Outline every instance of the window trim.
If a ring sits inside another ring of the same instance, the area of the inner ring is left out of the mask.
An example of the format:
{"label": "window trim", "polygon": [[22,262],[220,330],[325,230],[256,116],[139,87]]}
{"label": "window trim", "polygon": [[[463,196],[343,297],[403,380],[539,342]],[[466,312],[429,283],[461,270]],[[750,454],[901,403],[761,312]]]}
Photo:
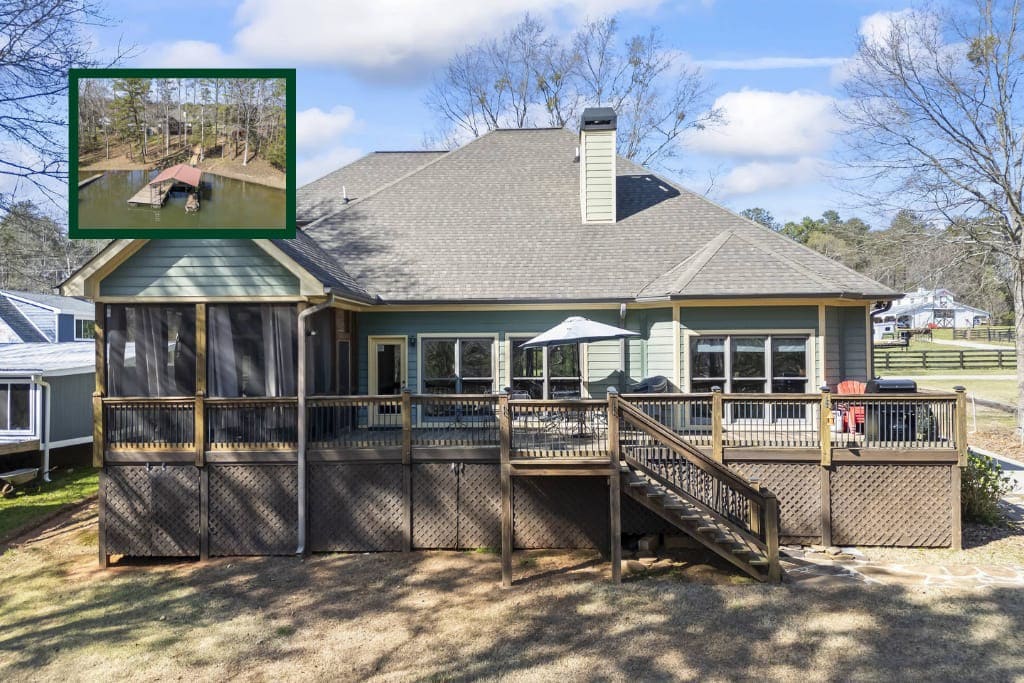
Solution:
{"label": "window trim", "polygon": [[[0,426],[0,434],[8,436],[36,436],[37,423],[37,410],[38,402],[36,394],[38,390],[34,382],[11,379],[0,380],[0,386],[23,385],[29,387],[29,427],[26,429],[10,429]],[[7,423],[9,426],[10,418],[10,393],[8,390],[7,397]]]}
{"label": "window trim", "polygon": [[[725,379],[721,389],[725,393],[727,384],[731,378],[731,338],[735,336],[740,337],[765,337],[766,373],[765,385],[766,393],[771,393],[774,369],[772,365],[772,341],[774,337],[805,337],[805,352],[809,362],[806,371],[806,380],[809,392],[818,374],[818,364],[820,360],[817,355],[816,332],[813,328],[798,328],[766,329],[752,328],[748,329],[714,330],[687,330],[684,336],[685,350],[685,363],[684,368],[686,393],[692,393],[693,342],[700,337],[725,337]],[[783,418],[771,419],[770,411],[766,411],[762,418],[743,418],[736,420],[727,420],[729,424],[764,422],[777,423],[784,420],[800,422],[801,418]],[[683,423],[690,427],[690,417],[687,410]],[[693,426],[705,425],[702,421]]]}
{"label": "window trim", "polygon": [[[74,341],[93,341],[95,338],[95,319],[74,317]],[[80,337],[78,327],[79,323],[92,323],[93,327],[93,336],[89,337]]]}
{"label": "window trim", "polygon": [[[506,374],[507,386],[511,388],[515,379],[513,367],[514,344],[518,341],[525,341],[534,337],[539,333],[517,333],[506,333],[505,338],[507,350],[506,364],[507,370]],[[575,342],[578,349],[579,375],[578,377],[580,398],[589,398],[585,369],[587,365],[588,359],[586,354],[587,344],[582,342]],[[543,400],[549,400],[550,390],[551,381],[567,381],[573,379],[569,377],[549,377],[549,355],[550,347],[543,347],[542,375],[541,379],[543,383],[544,391]]]}
{"label": "window trim", "polygon": [[[424,386],[425,376],[424,372],[423,355],[424,341],[442,339],[453,339],[457,341],[463,339],[472,339],[477,340],[482,339],[491,341],[491,393],[498,393],[499,367],[498,359],[499,341],[499,335],[495,333],[435,333],[418,333],[416,339],[417,367],[417,383],[418,393],[426,393]],[[461,364],[461,360],[457,342],[455,358],[456,372]]]}

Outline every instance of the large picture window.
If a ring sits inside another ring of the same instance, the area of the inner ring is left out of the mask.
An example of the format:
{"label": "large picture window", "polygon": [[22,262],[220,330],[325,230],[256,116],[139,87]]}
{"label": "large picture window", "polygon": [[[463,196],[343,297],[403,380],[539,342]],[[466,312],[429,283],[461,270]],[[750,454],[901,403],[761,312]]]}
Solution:
{"label": "large picture window", "polygon": [[[808,391],[808,371],[809,365],[808,336],[781,334],[777,335],[718,335],[697,337],[691,341],[690,385],[693,392],[704,393],[718,385],[724,393],[741,394],[802,394]],[[733,403],[730,419],[765,419],[765,403]],[[803,419],[804,406],[792,404],[773,405],[770,417],[774,419]]]}
{"label": "large picture window", "polygon": [[0,431],[4,432],[27,433],[32,432],[31,386],[26,383],[0,383]]}
{"label": "large picture window", "polygon": [[467,338],[424,338],[421,343],[421,373],[424,393],[433,394],[485,394],[494,392],[493,337]]}
{"label": "large picture window", "polygon": [[511,355],[512,369],[511,373],[512,389],[517,392],[526,392],[534,399],[580,398],[581,394],[580,344],[568,344],[550,347],[525,349],[521,347],[529,338],[511,338],[512,350]]}

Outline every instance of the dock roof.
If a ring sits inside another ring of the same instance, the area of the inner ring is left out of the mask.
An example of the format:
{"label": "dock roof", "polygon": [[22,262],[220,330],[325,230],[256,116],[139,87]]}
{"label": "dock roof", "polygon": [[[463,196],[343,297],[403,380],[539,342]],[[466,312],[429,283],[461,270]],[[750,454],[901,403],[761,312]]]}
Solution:
{"label": "dock roof", "polygon": [[157,185],[164,182],[175,180],[186,184],[196,188],[199,185],[202,173],[200,169],[184,164],[180,164],[170,167],[160,172],[148,185]]}

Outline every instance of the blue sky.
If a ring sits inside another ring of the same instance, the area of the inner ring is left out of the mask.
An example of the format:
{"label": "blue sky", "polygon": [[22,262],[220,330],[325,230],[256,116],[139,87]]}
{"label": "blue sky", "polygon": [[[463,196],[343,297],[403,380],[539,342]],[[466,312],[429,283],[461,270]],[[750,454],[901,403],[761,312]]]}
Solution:
{"label": "blue sky", "polygon": [[834,99],[840,97],[844,62],[852,56],[859,33],[875,31],[889,13],[904,10],[909,3],[874,0],[676,0],[499,0],[471,3],[448,0],[334,0],[246,0],[242,2],[207,0],[198,14],[191,7],[176,18],[168,7],[123,0],[107,1],[107,13],[122,23],[97,32],[96,43],[107,51],[119,39],[137,45],[140,52],[126,66],[276,66],[298,68],[299,182],[315,178],[369,151],[384,149],[418,149],[434,121],[422,102],[433,73],[458,49],[510,27],[527,11],[543,19],[555,33],[568,32],[584,18],[616,12],[625,37],[659,25],[666,44],[703,67],[717,101],[726,111],[727,123],[716,131],[686,140],[681,164],[689,171],[681,182],[702,192],[714,176],[711,197],[735,210],[762,205],[782,220],[795,220],[833,207],[848,215],[867,212],[828,180],[835,159],[838,125],[834,118]]}

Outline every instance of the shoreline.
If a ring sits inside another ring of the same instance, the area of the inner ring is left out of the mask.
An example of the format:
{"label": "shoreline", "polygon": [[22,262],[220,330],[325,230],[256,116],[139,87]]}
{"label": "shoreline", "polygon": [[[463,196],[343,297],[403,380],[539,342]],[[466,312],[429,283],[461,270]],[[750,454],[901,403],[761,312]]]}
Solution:
{"label": "shoreline", "polygon": [[[282,190],[286,190],[286,175],[282,172],[280,178],[261,178],[238,172],[231,169],[213,168],[205,168],[201,163],[198,167],[202,172]],[[112,165],[96,164],[78,168],[79,175],[87,173],[101,173],[111,171],[148,171],[155,170],[155,165],[146,165],[125,163]]]}

